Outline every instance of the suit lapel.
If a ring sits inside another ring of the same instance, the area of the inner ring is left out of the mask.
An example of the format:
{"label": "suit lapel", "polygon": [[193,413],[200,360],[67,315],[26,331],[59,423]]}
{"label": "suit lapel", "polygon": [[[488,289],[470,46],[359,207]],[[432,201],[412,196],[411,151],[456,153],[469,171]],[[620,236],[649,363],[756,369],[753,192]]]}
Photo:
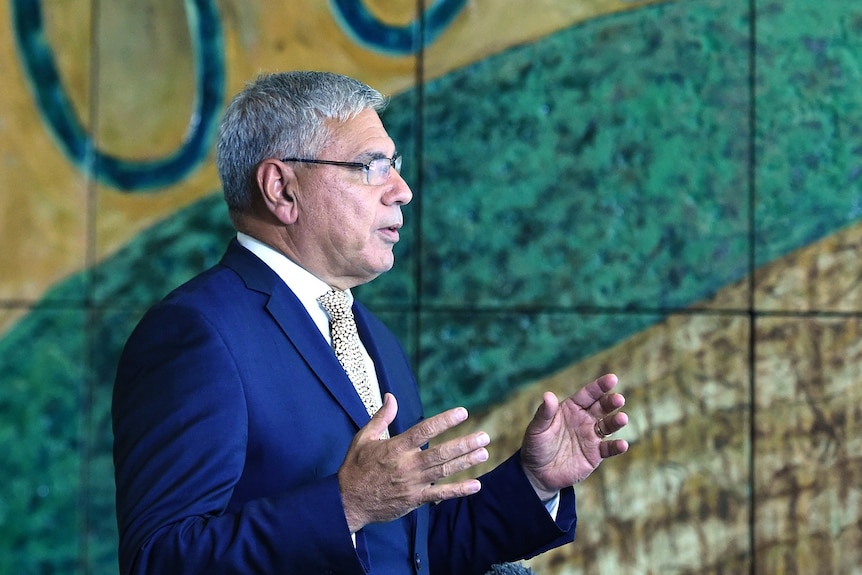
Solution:
{"label": "suit lapel", "polygon": [[221,263],[234,270],[243,279],[247,288],[268,295],[264,310],[276,323],[298,353],[315,374],[322,385],[327,388],[334,399],[348,414],[359,428],[368,422],[368,414],[346,373],[330,347],[320,335],[318,329],[299,300],[277,275],[262,261],[234,240],[230,245]]}
{"label": "suit lapel", "polygon": [[416,421],[412,419],[412,413],[422,411],[413,405],[411,400],[414,390],[410,387],[413,381],[412,374],[398,371],[396,367],[402,365],[393,354],[392,350],[386,352],[380,347],[383,337],[379,331],[383,327],[374,327],[378,322],[366,308],[359,303],[355,303],[353,309],[360,337],[374,363],[380,389],[382,395],[387,392],[393,393],[398,401],[399,409],[394,422],[390,426],[391,435],[396,435],[402,432]]}

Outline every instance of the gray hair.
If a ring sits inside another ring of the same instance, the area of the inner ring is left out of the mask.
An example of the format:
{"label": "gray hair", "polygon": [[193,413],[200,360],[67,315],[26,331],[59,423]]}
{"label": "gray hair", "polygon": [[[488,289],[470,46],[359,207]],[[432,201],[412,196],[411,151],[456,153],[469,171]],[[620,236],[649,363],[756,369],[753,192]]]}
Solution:
{"label": "gray hair", "polygon": [[378,91],[355,79],[328,72],[298,71],[261,75],[248,85],[227,105],[218,130],[216,149],[216,163],[228,208],[232,211],[248,211],[255,189],[255,169],[266,158],[298,157],[313,158],[326,144],[330,135],[326,124],[326,120],[347,121],[366,109],[381,111],[387,106],[387,99]]}

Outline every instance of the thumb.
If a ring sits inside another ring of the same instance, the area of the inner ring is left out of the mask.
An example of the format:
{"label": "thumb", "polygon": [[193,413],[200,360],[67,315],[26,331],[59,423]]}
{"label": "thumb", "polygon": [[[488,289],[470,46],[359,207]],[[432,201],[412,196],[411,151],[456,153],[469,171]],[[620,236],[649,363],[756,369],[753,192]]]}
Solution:
{"label": "thumb", "polygon": [[365,427],[373,438],[380,438],[387,433],[389,425],[393,422],[397,414],[398,408],[397,402],[394,395],[390,393],[385,393],[383,399],[383,405],[371,418],[369,422]]}
{"label": "thumb", "polygon": [[548,391],[543,394],[542,402],[537,409],[531,422],[531,427],[537,432],[547,429],[550,425],[559,408],[559,400],[553,393]]}

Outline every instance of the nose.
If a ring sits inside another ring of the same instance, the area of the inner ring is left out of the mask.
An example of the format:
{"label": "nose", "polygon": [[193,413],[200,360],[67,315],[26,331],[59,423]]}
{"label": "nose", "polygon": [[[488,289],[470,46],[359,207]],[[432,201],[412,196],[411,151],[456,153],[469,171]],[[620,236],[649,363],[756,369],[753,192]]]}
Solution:
{"label": "nose", "polygon": [[413,194],[409,186],[399,172],[391,169],[390,176],[390,187],[384,195],[383,202],[388,205],[404,205],[408,203],[412,200]]}

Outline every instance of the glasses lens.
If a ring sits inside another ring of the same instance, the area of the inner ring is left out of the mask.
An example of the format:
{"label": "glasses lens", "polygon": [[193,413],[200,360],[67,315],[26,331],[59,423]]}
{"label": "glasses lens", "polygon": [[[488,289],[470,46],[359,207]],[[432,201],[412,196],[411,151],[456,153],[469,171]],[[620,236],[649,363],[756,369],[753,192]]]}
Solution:
{"label": "glasses lens", "polygon": [[386,158],[379,158],[371,161],[368,166],[368,172],[367,177],[369,185],[383,185],[388,179],[390,168],[390,160]]}

